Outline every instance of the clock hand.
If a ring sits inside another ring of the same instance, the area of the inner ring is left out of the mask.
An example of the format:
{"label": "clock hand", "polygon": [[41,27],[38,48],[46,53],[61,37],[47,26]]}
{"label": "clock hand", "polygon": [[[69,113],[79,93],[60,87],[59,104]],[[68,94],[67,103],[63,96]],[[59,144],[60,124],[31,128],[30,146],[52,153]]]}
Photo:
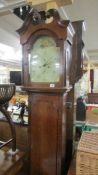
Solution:
{"label": "clock hand", "polygon": [[52,64],[51,60],[50,62],[45,63],[41,66],[45,67],[50,65],[51,64]]}
{"label": "clock hand", "polygon": [[46,63],[42,65],[44,66],[42,67],[46,67],[48,64],[48,63]]}
{"label": "clock hand", "polygon": [[44,63],[46,64],[44,64],[40,66],[39,67],[39,68],[44,67],[45,67],[49,64]]}

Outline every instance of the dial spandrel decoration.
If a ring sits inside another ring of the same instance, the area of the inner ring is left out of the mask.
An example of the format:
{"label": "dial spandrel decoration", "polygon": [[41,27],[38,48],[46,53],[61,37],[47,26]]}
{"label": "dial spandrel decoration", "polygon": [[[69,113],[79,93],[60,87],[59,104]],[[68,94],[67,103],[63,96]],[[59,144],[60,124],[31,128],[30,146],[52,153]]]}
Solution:
{"label": "dial spandrel decoration", "polygon": [[30,81],[33,82],[43,83],[54,82],[54,83],[59,82],[60,62],[59,63],[60,53],[60,48],[56,46],[56,42],[55,41],[52,37],[47,36],[43,36],[39,38],[35,41],[35,42],[31,50],[29,57],[29,65]]}

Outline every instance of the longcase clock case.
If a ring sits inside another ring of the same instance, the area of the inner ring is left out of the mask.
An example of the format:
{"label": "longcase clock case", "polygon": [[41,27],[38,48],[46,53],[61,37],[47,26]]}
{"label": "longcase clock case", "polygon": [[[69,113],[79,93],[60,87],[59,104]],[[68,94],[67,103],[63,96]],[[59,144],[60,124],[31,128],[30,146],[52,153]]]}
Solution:
{"label": "longcase clock case", "polygon": [[[28,99],[29,107],[29,134],[30,156],[30,175],[58,175],[63,174],[65,169],[66,147],[66,100],[67,92],[70,91],[71,87],[69,74],[72,57],[71,52],[72,45],[73,31],[72,27],[69,21],[61,21],[59,16],[56,10],[50,10],[46,13],[44,13],[44,17],[39,12],[32,10],[27,17],[23,25],[18,31],[20,35],[20,40],[23,47],[23,58],[22,62],[23,78],[23,88],[28,92],[29,100]],[[46,23],[46,18],[53,17],[53,21],[50,23]]]}

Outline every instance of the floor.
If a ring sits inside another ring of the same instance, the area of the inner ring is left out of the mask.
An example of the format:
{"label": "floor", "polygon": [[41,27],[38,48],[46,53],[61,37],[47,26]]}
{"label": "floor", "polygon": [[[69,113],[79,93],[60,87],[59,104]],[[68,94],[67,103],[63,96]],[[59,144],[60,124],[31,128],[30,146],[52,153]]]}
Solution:
{"label": "floor", "polygon": [[22,169],[18,175],[29,175],[29,172],[27,168],[22,168]]}

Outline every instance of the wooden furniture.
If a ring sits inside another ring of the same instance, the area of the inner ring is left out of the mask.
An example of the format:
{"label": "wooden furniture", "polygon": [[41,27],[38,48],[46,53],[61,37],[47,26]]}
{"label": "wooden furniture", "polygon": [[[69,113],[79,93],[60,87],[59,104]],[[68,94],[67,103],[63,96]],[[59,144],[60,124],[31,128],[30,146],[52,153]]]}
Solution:
{"label": "wooden furniture", "polygon": [[[74,145],[75,133],[75,129],[74,122],[76,119],[76,108],[74,104],[76,103],[75,101],[74,94],[75,88],[74,86],[77,81],[82,77],[83,73],[83,50],[84,46],[83,39],[83,22],[85,21],[74,21],[76,22],[72,22],[73,28],[74,26],[75,33],[73,37],[72,53],[71,70],[69,74],[70,80],[71,85],[72,83],[72,90],[68,92],[67,101],[69,105],[69,107],[67,109],[67,127],[67,159],[67,167],[69,167],[70,161],[72,157],[74,150]],[[73,129],[73,133],[72,131]]]}
{"label": "wooden furniture", "polygon": [[[18,149],[25,152],[25,153],[28,152],[29,148],[28,143],[28,125],[25,125],[14,123],[16,132],[16,145],[17,149]],[[9,139],[10,139],[11,135],[11,130],[10,132],[9,123],[8,125],[7,121],[0,120],[0,140],[5,141]],[[10,147],[10,144],[9,145]]]}
{"label": "wooden furniture", "polygon": [[67,175],[76,175],[76,157],[74,156],[72,160],[69,168],[68,173]]}
{"label": "wooden furniture", "polygon": [[[24,153],[16,149],[16,135],[15,126],[12,120],[8,111],[7,110],[8,105],[9,101],[15,93],[15,84],[1,84],[0,87],[0,110],[1,114],[3,114],[7,121],[7,125],[2,128],[3,127],[0,127],[1,133],[0,131],[2,141],[0,140],[0,175],[15,175],[20,172],[21,169],[23,165],[23,159]],[[5,147],[6,145],[8,146],[8,144],[11,144],[11,150],[10,147]],[[8,137],[6,139],[6,133]]]}
{"label": "wooden furniture", "polygon": [[90,83],[91,93],[93,93],[94,85],[94,69],[90,69],[90,81],[89,79]]}
{"label": "wooden furniture", "polygon": [[[83,25],[84,21],[74,21],[73,23],[72,21],[73,28],[74,26],[75,33],[73,37],[72,53],[71,70],[69,74],[70,80],[71,86],[72,84],[72,89],[73,90],[69,91],[67,98],[67,102],[69,102],[69,106],[67,110],[67,128],[67,163],[68,163],[67,167],[69,167],[70,163],[70,161],[72,157],[75,147],[74,148],[75,133],[76,129],[75,128],[74,122],[76,119],[76,108],[74,104],[76,103],[74,96],[75,87],[75,83],[82,77],[83,73],[83,50],[84,46],[83,39]],[[73,129],[73,133],[72,131]]]}
{"label": "wooden furniture", "polygon": [[[52,9],[46,12],[40,13],[36,10],[31,10],[27,18],[22,27],[18,31],[20,35],[20,40],[23,47],[23,63],[22,67],[23,71],[23,85],[24,89],[28,92],[29,98],[29,131],[30,153],[30,174],[45,175],[59,175],[64,174],[66,163],[65,164],[66,152],[66,130],[67,126],[66,119],[66,109],[67,95],[71,88],[71,84],[69,74],[70,70],[70,66],[72,58],[71,52],[72,40],[74,31],[69,21],[61,21],[58,12]],[[50,23],[46,23],[47,18],[53,17],[53,21]],[[68,126],[71,128],[70,123]]]}
{"label": "wooden furniture", "polygon": [[74,26],[75,34],[73,38],[73,43],[74,43],[72,47],[72,51],[73,59],[71,65],[72,68],[71,69],[70,76],[72,85],[73,84],[74,84],[82,77],[83,73],[83,50],[84,46],[83,37],[83,25],[84,21],[74,21],[76,22],[72,22],[73,28]]}
{"label": "wooden furniture", "polygon": [[75,130],[74,119],[75,121],[74,116],[75,115],[74,112],[75,114],[74,107],[74,87],[68,92],[67,97],[66,103],[67,101],[66,108],[66,117],[67,115],[66,120],[66,127],[67,125],[66,130],[66,172],[67,172],[69,168],[70,162],[72,158],[74,150],[74,144],[75,134]]}
{"label": "wooden furniture", "polygon": [[13,155],[10,155],[8,151],[9,151],[9,149],[5,147],[1,149],[0,150],[0,175],[17,175],[20,171],[23,165],[23,156],[24,156],[23,152],[18,151],[15,155],[11,156]]}
{"label": "wooden furniture", "polygon": [[6,108],[8,107],[9,100],[10,100],[15,93],[15,84],[1,84],[0,87],[0,111],[6,118],[8,122],[11,132],[11,137],[8,141],[4,142],[0,142],[0,148],[1,148],[10,143],[11,141],[12,145],[12,148],[13,152],[16,151],[16,134],[14,125],[12,120],[9,114],[9,113]]}
{"label": "wooden furniture", "polygon": [[[58,13],[56,10],[50,9],[52,10],[47,11],[47,13],[43,12],[38,13],[37,10],[31,10],[31,13],[29,13],[21,29],[17,30],[21,36],[20,41],[23,46],[23,77],[23,83],[24,87],[30,90],[35,89],[35,90],[40,88],[43,92],[45,88],[52,90],[50,89],[54,89],[65,88],[63,87],[69,88],[71,83],[70,80],[69,74],[71,66],[72,57],[71,50],[72,42],[72,38],[74,34],[74,31],[70,22],[68,21],[61,21]],[[54,19],[52,22],[47,24],[46,22],[45,22],[48,17],[53,17]],[[56,27],[56,29],[54,32],[54,27]]]}

